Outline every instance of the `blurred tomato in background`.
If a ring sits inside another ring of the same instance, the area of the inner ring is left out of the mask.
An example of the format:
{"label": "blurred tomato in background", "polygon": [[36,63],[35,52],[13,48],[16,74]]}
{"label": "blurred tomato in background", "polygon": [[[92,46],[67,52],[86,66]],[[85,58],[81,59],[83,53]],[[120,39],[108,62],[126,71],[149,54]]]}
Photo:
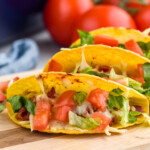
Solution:
{"label": "blurred tomato in background", "polygon": [[80,29],[85,31],[89,31],[97,29],[103,27],[123,27],[136,29],[137,28],[142,31],[147,28],[150,27],[148,13],[149,15],[149,10],[150,0],[129,0],[125,1],[121,0],[48,0],[44,10],[43,16],[44,18],[44,22],[47,29],[50,33],[52,37],[55,41],[63,46],[68,46],[70,45],[72,41],[77,40],[78,36],[77,30]]}
{"label": "blurred tomato in background", "polygon": [[45,5],[44,16],[44,21],[47,28],[54,40],[60,44],[64,46],[69,46],[71,43],[71,38],[74,26],[83,13],[84,13],[90,9],[94,6],[94,4],[92,0],[49,0],[47,3],[46,7]]}
{"label": "blurred tomato in background", "polygon": [[148,28],[150,27],[150,6],[148,6],[144,8],[139,12],[134,15],[134,17],[135,21],[139,30],[143,31]]}
{"label": "blurred tomato in background", "polygon": [[132,17],[124,10],[116,6],[110,5],[99,5],[101,6],[96,6],[83,15],[78,21],[78,22],[75,28],[74,27],[74,32],[72,36],[72,42],[78,38],[77,30],[80,29],[80,30],[89,31],[97,29],[103,27],[111,27],[109,26],[116,27],[123,27],[136,29],[136,26]]}

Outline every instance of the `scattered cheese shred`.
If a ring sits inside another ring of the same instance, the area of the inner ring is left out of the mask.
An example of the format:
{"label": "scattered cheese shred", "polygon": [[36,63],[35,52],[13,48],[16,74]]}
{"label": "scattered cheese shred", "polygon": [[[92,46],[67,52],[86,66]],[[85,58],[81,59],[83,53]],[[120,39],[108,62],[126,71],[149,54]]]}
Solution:
{"label": "scattered cheese shred", "polygon": [[90,67],[87,63],[85,58],[84,51],[84,50],[87,45],[86,43],[82,48],[82,60],[80,66],[80,71],[81,71],[89,67]]}
{"label": "scattered cheese shred", "polygon": [[142,32],[144,34],[142,35],[148,36],[150,32],[150,28],[147,29]]}

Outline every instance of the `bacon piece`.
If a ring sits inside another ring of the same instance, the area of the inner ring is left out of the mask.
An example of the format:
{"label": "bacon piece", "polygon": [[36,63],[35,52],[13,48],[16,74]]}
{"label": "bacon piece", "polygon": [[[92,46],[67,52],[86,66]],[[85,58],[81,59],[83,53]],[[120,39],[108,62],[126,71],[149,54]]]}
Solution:
{"label": "bacon piece", "polygon": [[102,71],[106,73],[109,73],[111,69],[109,66],[101,65],[100,65],[98,69],[98,71],[102,72],[100,71]]}
{"label": "bacon piece", "polygon": [[55,98],[56,96],[55,88],[53,86],[51,89],[47,94],[48,97],[51,98]]}
{"label": "bacon piece", "polygon": [[134,106],[137,112],[138,111],[143,113],[143,110],[141,106]]}
{"label": "bacon piece", "polygon": [[29,115],[31,114],[27,111],[25,107],[22,107],[19,111],[17,115],[16,114],[16,119],[19,120],[25,121],[29,120]]}

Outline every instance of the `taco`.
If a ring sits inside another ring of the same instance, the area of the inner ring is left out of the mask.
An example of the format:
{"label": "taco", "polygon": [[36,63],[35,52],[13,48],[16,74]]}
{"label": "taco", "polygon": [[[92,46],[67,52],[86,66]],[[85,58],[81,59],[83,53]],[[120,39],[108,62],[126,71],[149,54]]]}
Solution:
{"label": "taco", "polygon": [[125,131],[120,128],[125,128],[133,125],[142,123],[149,120],[148,113],[149,115],[149,103],[146,97],[133,90],[118,84],[117,83],[100,78],[82,74],[75,74],[75,75],[63,73],[49,72],[51,73],[43,73],[25,78],[21,79],[10,86],[7,91],[7,107],[9,116],[12,121],[21,126],[26,128],[30,128],[32,131],[35,130],[42,132],[55,133],[76,134],[93,133],[101,133],[106,132],[109,136],[111,132],[123,133]]}
{"label": "taco", "polygon": [[139,31],[134,29],[120,28],[106,27],[108,28],[101,28],[90,32],[90,33],[79,30],[78,31],[80,39],[75,42],[71,45],[72,48],[82,46],[85,44],[90,45],[101,44],[113,47],[119,47],[136,53],[140,55],[149,59],[150,59],[150,36],[148,36],[148,34],[150,30],[148,28],[146,31],[142,32]]}
{"label": "taco", "polygon": [[112,47],[101,45],[88,45],[82,47],[71,49],[73,50],[66,49],[62,49],[62,51],[54,55],[48,62],[45,67],[43,71],[45,72],[54,71],[61,71],[69,73],[82,73],[97,76],[104,78],[108,80],[112,80],[121,84],[128,87],[132,88],[145,95],[149,97],[150,95],[150,60],[135,53],[121,49],[116,47]]}

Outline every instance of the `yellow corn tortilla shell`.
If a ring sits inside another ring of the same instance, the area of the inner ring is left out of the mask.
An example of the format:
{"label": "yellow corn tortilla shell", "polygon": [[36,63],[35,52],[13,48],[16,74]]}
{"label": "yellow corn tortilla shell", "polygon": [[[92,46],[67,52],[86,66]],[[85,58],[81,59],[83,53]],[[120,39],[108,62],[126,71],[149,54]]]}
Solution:
{"label": "yellow corn tortilla shell", "polygon": [[[146,35],[145,32],[141,32],[137,30],[133,29],[121,28],[123,27],[119,28],[108,27],[106,28],[102,28],[89,32],[93,35],[103,35],[115,38],[116,39],[120,42],[118,43],[124,43],[130,40],[131,39],[133,39],[138,42],[138,41],[145,42],[149,42],[150,40],[150,36]],[[72,46],[79,45],[81,41],[80,39],[76,41],[70,46]]]}
{"label": "yellow corn tortilla shell", "polygon": [[[36,95],[42,94],[42,92],[38,82],[35,77],[40,76],[38,77],[42,78],[44,87],[46,92],[50,91],[52,87],[54,87],[57,93],[61,94],[65,91],[70,90],[83,91],[89,93],[92,89],[99,88],[108,92],[115,88],[121,88],[128,97],[130,105],[134,105],[141,106],[144,112],[148,114],[149,114],[149,103],[146,97],[133,90],[120,85],[111,81],[107,81],[98,77],[94,77],[89,75],[79,74],[72,75],[70,74],[62,73],[50,72],[48,73],[43,73],[35,76],[35,75],[25,78],[19,80],[14,83],[8,88],[7,93],[7,99],[16,95],[20,95],[25,97],[30,98],[33,96],[38,96]],[[81,130],[71,129],[73,130],[67,129],[62,129],[56,128],[52,130],[50,129],[43,130],[39,132],[55,133],[76,134],[80,134],[89,133],[93,134],[94,133],[103,133],[101,132],[89,130]],[[26,128],[30,128],[30,124],[23,124],[15,118],[15,114],[12,109],[11,105],[7,101],[7,107],[9,116],[12,121],[21,126]],[[126,126],[116,125],[113,127],[118,128],[123,128],[137,124],[143,123],[145,120],[143,116],[142,116],[138,118],[138,119],[135,123],[131,124],[127,124]]]}
{"label": "yellow corn tortilla shell", "polygon": [[71,73],[75,68],[78,63],[81,63],[82,59],[82,52],[84,49],[84,53],[86,61],[90,66],[94,67],[102,65],[109,66],[113,67],[115,70],[118,70],[118,66],[120,66],[123,71],[124,66],[126,70],[128,76],[136,76],[137,72],[138,74],[137,65],[139,64],[143,64],[147,62],[150,62],[147,58],[142,57],[139,55],[135,53],[115,47],[111,47],[103,45],[87,45],[87,46],[75,48],[71,50],[72,49],[61,49],[63,50],[59,52],[54,55],[48,62],[45,67],[43,71],[46,72],[48,72],[48,70],[50,62],[52,59],[57,61],[57,62],[61,64],[63,73],[64,72]]}

